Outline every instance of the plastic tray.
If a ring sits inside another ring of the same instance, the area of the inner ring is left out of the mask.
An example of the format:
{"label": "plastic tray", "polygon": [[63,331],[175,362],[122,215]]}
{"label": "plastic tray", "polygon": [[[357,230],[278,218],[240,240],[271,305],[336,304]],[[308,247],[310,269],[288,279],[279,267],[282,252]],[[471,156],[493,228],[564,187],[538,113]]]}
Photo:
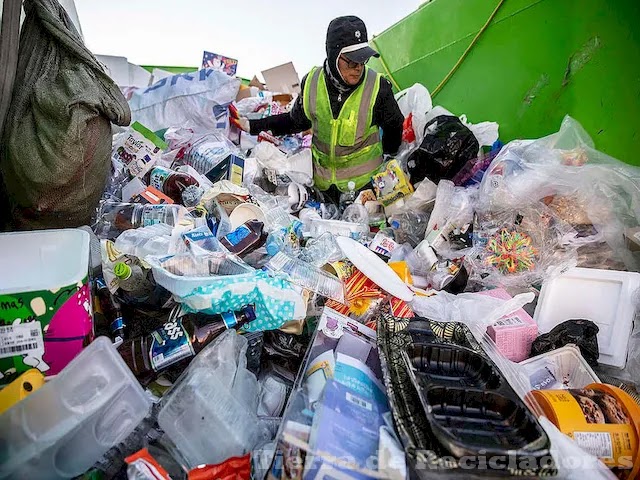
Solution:
{"label": "plastic tray", "polygon": [[532,454],[547,443],[546,437],[535,419],[524,405],[514,399],[493,391],[443,387],[432,387],[423,394],[430,408],[429,414],[431,427],[438,438],[455,456],[476,455],[482,450],[486,451],[488,456],[499,452],[504,454],[511,451],[520,451]]}
{"label": "plastic tray", "polygon": [[532,389],[581,389],[592,383],[600,383],[600,380],[580,353],[579,349],[571,344],[567,346],[542,354],[524,361],[519,364],[526,375]]}
{"label": "plastic tray", "polygon": [[628,344],[633,325],[634,311],[634,296],[640,287],[640,273],[580,268],[575,268],[543,284],[534,316],[540,333],[547,333],[562,322],[573,319],[585,319],[593,321],[599,327],[598,340],[600,355],[598,361],[602,364],[620,368],[624,367],[626,363]]}
{"label": "plastic tray", "polygon": [[534,416],[520,399],[495,365],[487,358],[468,348],[450,343],[416,342],[425,337],[425,332],[412,333],[413,343],[403,351],[403,357],[412,382],[417,392],[431,430],[441,445],[455,456],[502,455],[512,455],[532,457],[541,457],[548,454],[548,438]]}
{"label": "plastic tray", "polygon": [[55,378],[0,416],[0,478],[70,478],[80,475],[92,466],[107,450],[125,439],[148,414],[151,402],[109,339],[105,337],[99,337],[83,351]]}

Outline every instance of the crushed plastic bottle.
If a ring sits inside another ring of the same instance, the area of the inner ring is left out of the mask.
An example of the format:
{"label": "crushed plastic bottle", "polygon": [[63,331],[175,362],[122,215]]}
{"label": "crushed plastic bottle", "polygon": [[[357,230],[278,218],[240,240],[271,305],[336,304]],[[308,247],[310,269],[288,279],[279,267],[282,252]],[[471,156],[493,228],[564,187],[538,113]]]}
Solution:
{"label": "crushed plastic bottle", "polygon": [[429,218],[429,214],[411,211],[394,215],[390,217],[389,222],[390,227],[394,230],[394,239],[400,243],[410,243],[413,247],[419,244],[424,238]]}
{"label": "crushed plastic bottle", "polygon": [[303,223],[299,221],[293,221],[288,227],[279,229],[269,234],[266,243],[266,249],[268,254],[272,256],[281,251],[295,255],[297,255],[300,249],[300,241],[302,237]]}
{"label": "crushed plastic bottle", "polygon": [[348,191],[340,193],[339,201],[339,205],[340,211],[344,212],[346,208],[353,204],[357,197],[357,193],[355,189],[355,182],[349,180],[348,185]]}
{"label": "crushed plastic bottle", "polygon": [[183,205],[167,204],[161,204],[157,205],[151,204],[123,203],[119,202],[104,202],[100,209],[97,222],[93,227],[99,239],[114,239],[124,231],[153,225],[163,223],[174,227],[184,221],[192,218],[187,209]]}
{"label": "crushed plastic bottle", "polygon": [[331,263],[342,259],[343,255],[341,250],[336,241],[334,235],[328,232],[327,232],[317,237],[308,241],[304,248],[301,249],[299,258],[305,262],[320,267],[328,263]]}
{"label": "crushed plastic bottle", "polygon": [[342,217],[342,221],[358,224],[365,225],[368,229],[369,223],[369,215],[367,209],[363,205],[354,203],[348,206],[344,211]]}

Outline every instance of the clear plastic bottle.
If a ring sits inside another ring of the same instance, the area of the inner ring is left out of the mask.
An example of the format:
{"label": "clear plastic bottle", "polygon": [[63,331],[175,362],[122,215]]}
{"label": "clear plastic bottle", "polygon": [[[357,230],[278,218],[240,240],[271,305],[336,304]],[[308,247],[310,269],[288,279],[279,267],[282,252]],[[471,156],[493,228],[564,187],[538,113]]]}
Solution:
{"label": "clear plastic bottle", "polygon": [[99,238],[106,239],[104,238],[113,239],[126,230],[163,223],[172,226],[176,226],[184,219],[190,216],[188,211],[183,205],[167,204],[148,204],[105,202],[101,207],[96,225],[93,228]]}
{"label": "clear plastic bottle", "polygon": [[119,288],[126,292],[133,297],[140,298],[144,298],[148,297],[152,294],[155,287],[153,283],[148,279],[146,274],[139,265],[128,265],[122,262],[119,262],[114,265],[114,273],[118,280]]}
{"label": "clear plastic bottle", "polygon": [[300,240],[302,237],[303,223],[296,220],[286,228],[279,229],[269,234],[266,243],[266,249],[268,254],[272,256],[281,251],[295,255],[299,252],[300,246]]}
{"label": "clear plastic bottle", "polygon": [[346,208],[354,203],[357,197],[357,193],[355,189],[355,182],[349,180],[348,185],[348,191],[340,193],[339,201],[339,205],[340,211],[344,211]]}
{"label": "clear plastic bottle", "polygon": [[367,209],[363,205],[354,203],[348,206],[344,211],[342,217],[342,221],[364,225],[368,227],[369,225],[369,215]]}
{"label": "clear plastic bottle", "polygon": [[414,246],[424,239],[429,219],[429,214],[421,212],[412,211],[396,214],[390,217],[389,222],[390,227],[395,231],[394,238],[400,243],[408,242]]}
{"label": "clear plastic bottle", "polygon": [[319,267],[342,259],[343,255],[341,250],[337,243],[333,234],[327,232],[314,239],[310,239],[305,246],[300,252],[299,257],[301,260]]}

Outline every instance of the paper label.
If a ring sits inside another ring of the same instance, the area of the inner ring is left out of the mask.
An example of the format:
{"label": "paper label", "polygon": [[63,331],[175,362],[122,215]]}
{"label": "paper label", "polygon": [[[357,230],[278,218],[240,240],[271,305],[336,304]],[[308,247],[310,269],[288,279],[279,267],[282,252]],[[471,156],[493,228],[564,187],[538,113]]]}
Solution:
{"label": "paper label", "polygon": [[41,324],[38,322],[30,322],[26,323],[4,326],[0,326],[0,358],[12,357],[17,355],[40,356],[44,353],[44,344]]}
{"label": "paper label", "polygon": [[183,359],[195,355],[195,352],[189,340],[187,332],[180,320],[164,323],[163,327],[156,330],[151,334],[152,338],[152,343],[150,349],[150,356],[152,368],[156,371],[173,364]]}
{"label": "paper label", "polygon": [[582,448],[589,453],[601,459],[613,459],[613,446],[610,434],[605,432],[574,432],[573,437],[574,441]]}
{"label": "paper label", "polygon": [[347,401],[356,405],[369,411],[372,411],[373,409],[372,403],[367,401],[352,394],[353,393],[346,392],[345,397]]}
{"label": "paper label", "polygon": [[242,242],[246,238],[252,233],[249,228],[243,225],[242,225],[232,232],[228,234],[224,237],[228,242],[232,246],[236,246]]}
{"label": "paper label", "polygon": [[381,254],[389,258],[393,252],[399,245],[392,239],[385,236],[384,234],[378,233],[371,242],[368,248],[376,253]]}
{"label": "paper label", "polygon": [[516,316],[506,316],[495,322],[494,326],[510,327],[513,326],[525,326],[527,325],[523,320]]}
{"label": "paper label", "polygon": [[530,383],[532,388],[538,390],[545,389],[549,389],[555,384],[557,380],[553,374],[549,369],[545,367],[536,371],[530,375]]}
{"label": "paper label", "polygon": [[163,187],[167,179],[170,175],[171,171],[165,168],[161,167],[156,167],[151,171],[150,178],[150,186],[151,186],[162,192],[163,191]]}

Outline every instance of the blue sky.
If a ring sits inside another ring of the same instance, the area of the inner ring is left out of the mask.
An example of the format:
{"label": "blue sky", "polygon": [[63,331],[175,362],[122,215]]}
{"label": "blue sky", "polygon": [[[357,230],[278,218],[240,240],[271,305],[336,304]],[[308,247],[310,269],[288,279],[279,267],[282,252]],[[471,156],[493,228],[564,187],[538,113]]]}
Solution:
{"label": "blue sky", "polygon": [[239,59],[238,74],[247,77],[273,66],[292,61],[301,77],[312,67],[321,63],[324,58],[324,43],[327,24],[336,16],[351,14],[360,16],[367,24],[369,35],[379,33],[417,8],[421,0],[245,0],[236,2],[215,0],[75,0],[76,6],[87,46],[96,54],[124,56],[132,63],[157,65],[200,66],[204,49]]}

